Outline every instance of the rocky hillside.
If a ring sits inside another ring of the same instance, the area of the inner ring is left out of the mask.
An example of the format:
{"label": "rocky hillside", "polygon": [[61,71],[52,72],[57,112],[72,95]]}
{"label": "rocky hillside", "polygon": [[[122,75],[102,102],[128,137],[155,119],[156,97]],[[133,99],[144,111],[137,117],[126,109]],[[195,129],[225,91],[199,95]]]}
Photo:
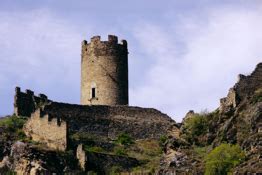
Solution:
{"label": "rocky hillside", "polygon": [[[220,106],[217,110],[210,112],[195,113],[191,111],[187,114],[180,129],[181,131],[180,138],[169,138],[165,144],[165,153],[162,158],[160,174],[172,173],[175,172],[179,174],[203,174],[211,171],[210,169],[211,161],[217,161],[214,170],[212,174],[221,174],[226,173],[219,170],[220,164],[223,169],[236,174],[258,173],[258,174],[262,173],[262,87],[262,64],[261,62],[249,76],[239,75],[239,80],[229,91],[228,96],[222,99]],[[219,157],[215,157],[216,153],[222,153],[219,155],[230,154],[226,149],[235,151],[239,153],[233,156],[238,157],[237,161],[232,159],[232,166],[229,161],[227,168],[222,166],[225,161],[218,162],[219,158],[226,160],[226,156]],[[218,152],[223,148],[224,153]]]}
{"label": "rocky hillside", "polygon": [[[212,112],[205,112],[196,113],[190,110],[181,124],[177,124],[167,116],[162,118],[167,118],[163,123],[157,116],[141,124],[138,120],[125,128],[125,123],[131,122],[131,118],[138,118],[136,111],[141,110],[138,108],[131,108],[125,111],[120,107],[113,108],[109,113],[120,121],[126,121],[112,125],[105,124],[104,130],[101,122],[96,123],[96,128],[99,125],[100,136],[90,124],[88,132],[83,128],[69,134],[69,145],[66,151],[60,151],[47,148],[45,144],[33,141],[31,138],[25,136],[23,129],[24,123],[29,119],[15,116],[10,116],[0,120],[0,174],[16,172],[19,174],[37,174],[41,173],[48,174],[54,173],[61,174],[71,173],[72,174],[86,173],[93,174],[125,174],[129,173],[146,174],[209,174],[213,175],[234,174],[262,174],[262,168],[262,64],[261,62],[249,76],[240,75],[239,80],[229,91],[227,97],[221,99],[219,108]],[[72,119],[72,113],[65,111],[76,106],[58,104],[49,105],[45,110],[50,112],[51,116],[56,116],[64,112],[64,120]],[[109,126],[113,126],[114,137],[105,137]],[[172,132],[169,128],[170,126],[179,127],[179,131]],[[151,116],[159,113],[154,110],[149,110]],[[116,127],[123,128],[124,133],[118,132]],[[84,121],[79,126],[73,125],[75,129],[80,126],[84,128]],[[162,132],[156,134],[158,125]],[[106,107],[102,106],[92,110],[99,110]],[[152,128],[148,127],[147,123],[153,123]],[[164,128],[170,131],[164,134]],[[158,137],[152,137],[147,134],[156,135]],[[146,118],[150,116],[145,115],[140,116]],[[80,116],[81,111],[76,114]],[[94,115],[100,112],[93,112]],[[102,118],[105,115],[101,113]],[[160,125],[154,123],[160,122]],[[125,118],[122,116],[130,116]],[[153,132],[149,131],[153,128]]]}

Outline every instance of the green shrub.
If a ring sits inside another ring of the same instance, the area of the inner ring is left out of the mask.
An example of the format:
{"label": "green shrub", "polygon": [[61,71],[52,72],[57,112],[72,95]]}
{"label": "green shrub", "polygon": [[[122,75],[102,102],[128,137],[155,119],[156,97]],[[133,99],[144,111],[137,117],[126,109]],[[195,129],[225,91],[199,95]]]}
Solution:
{"label": "green shrub", "polygon": [[205,175],[226,175],[232,173],[232,169],[243,161],[245,157],[245,155],[244,153],[238,145],[222,144],[221,145],[212,150],[206,157],[205,160]]}
{"label": "green shrub", "polygon": [[120,134],[117,138],[115,142],[120,144],[126,146],[133,144],[134,142],[133,138],[129,135],[125,133],[121,133],[123,134]]}
{"label": "green shrub", "polygon": [[3,126],[13,130],[20,129],[22,128],[26,121],[26,119],[21,117],[13,116],[9,116],[5,118],[0,120],[0,126]]}
{"label": "green shrub", "polygon": [[165,142],[169,139],[168,138],[166,135],[162,135],[161,137],[160,135],[159,142],[160,146],[164,146]]}
{"label": "green shrub", "polygon": [[125,149],[120,147],[116,147],[114,150],[114,153],[119,156],[127,156],[126,150]]}
{"label": "green shrub", "polygon": [[95,152],[102,153],[106,151],[102,148],[97,146],[92,146],[94,147],[87,147],[86,150],[90,152]]}
{"label": "green shrub", "polygon": [[194,116],[187,119],[186,120],[184,124],[184,126],[183,133],[184,131],[183,137],[188,141],[192,143],[196,143],[201,135],[205,135],[206,134],[208,130],[208,126],[207,115],[205,115],[195,114]]}

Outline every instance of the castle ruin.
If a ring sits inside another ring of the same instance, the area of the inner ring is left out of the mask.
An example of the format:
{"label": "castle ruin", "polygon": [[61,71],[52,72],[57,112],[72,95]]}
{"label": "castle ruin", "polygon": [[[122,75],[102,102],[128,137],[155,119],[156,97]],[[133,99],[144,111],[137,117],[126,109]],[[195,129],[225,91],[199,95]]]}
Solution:
{"label": "castle ruin", "polygon": [[178,129],[175,122],[168,116],[155,109],[135,107],[128,106],[128,54],[127,43],[124,39],[120,44],[116,36],[108,35],[108,41],[101,41],[99,35],[92,38],[90,43],[84,40],[82,44],[81,73],[81,105],[52,102],[46,95],[42,94],[35,96],[33,91],[29,90],[22,92],[18,86],[16,90],[14,106],[16,116],[25,116],[29,118],[24,127],[24,131],[27,136],[33,140],[46,144],[48,148],[64,151],[68,148],[70,137],[76,133],[85,134],[107,139],[112,140],[116,139],[119,134],[123,133],[127,133],[135,139],[147,139],[151,138],[158,139],[163,135],[177,133]]}

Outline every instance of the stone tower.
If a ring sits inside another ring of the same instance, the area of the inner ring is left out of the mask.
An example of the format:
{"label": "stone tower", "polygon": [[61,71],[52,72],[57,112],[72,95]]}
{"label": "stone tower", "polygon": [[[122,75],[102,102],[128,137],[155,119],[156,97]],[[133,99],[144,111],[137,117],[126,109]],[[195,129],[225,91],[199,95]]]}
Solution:
{"label": "stone tower", "polygon": [[82,43],[81,68],[81,105],[128,105],[128,57],[127,40],[122,40],[120,44],[117,37],[112,35],[108,35],[108,41],[101,41],[100,36],[96,36],[92,37],[90,43],[84,40]]}

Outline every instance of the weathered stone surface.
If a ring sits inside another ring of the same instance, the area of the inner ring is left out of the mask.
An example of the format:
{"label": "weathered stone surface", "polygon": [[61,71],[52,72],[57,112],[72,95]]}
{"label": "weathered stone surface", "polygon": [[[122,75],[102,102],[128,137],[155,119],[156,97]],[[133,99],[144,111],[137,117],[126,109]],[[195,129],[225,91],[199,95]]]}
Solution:
{"label": "weathered stone surface", "polygon": [[[100,36],[96,36],[92,38],[90,43],[87,43],[87,41],[82,41],[82,48],[81,71],[81,104],[86,105],[128,105],[128,56],[127,43],[124,39],[120,45],[118,42],[118,37],[111,35],[108,36],[108,41],[100,41]],[[92,97],[92,88],[95,88],[95,97]]]}
{"label": "weathered stone surface", "polygon": [[101,153],[91,152],[85,152],[82,147],[82,145],[79,145],[77,149],[77,157],[79,161],[79,163],[83,170],[90,171],[94,171],[100,174],[108,174],[108,172],[113,166],[120,167],[123,171],[127,171],[134,167],[138,166],[139,164],[138,160],[135,159],[130,157],[113,155]]}
{"label": "weathered stone surface", "polygon": [[234,86],[234,87],[230,89],[228,94],[227,97],[221,99],[220,101],[220,105],[219,109],[221,113],[223,113],[227,112],[232,108],[236,108],[238,104],[246,98],[247,98],[253,95],[256,90],[262,87],[262,63],[259,63],[251,74],[247,76],[240,74],[239,77],[238,81]]}
{"label": "weathered stone surface", "polygon": [[48,147],[56,150],[60,150],[62,151],[66,150],[67,144],[68,138],[67,140],[68,134],[68,130],[67,123],[59,118],[59,116],[56,118],[52,118],[49,114],[45,114],[43,113],[41,108],[40,108],[34,112],[25,124],[23,129],[26,135],[33,140],[39,142],[46,143]]}
{"label": "weathered stone surface", "polygon": [[135,139],[155,138],[158,139],[163,135],[174,134],[174,135],[178,133],[174,131],[180,130],[176,126],[174,120],[157,110],[149,108],[144,108],[124,106],[91,106],[75,105],[53,102],[44,106],[40,109],[33,113],[31,117],[25,125],[24,132],[34,140],[46,143],[51,147],[63,150],[66,148],[67,139],[68,135],[78,132],[85,133],[90,135],[112,139],[116,139],[121,133],[127,133]]}

